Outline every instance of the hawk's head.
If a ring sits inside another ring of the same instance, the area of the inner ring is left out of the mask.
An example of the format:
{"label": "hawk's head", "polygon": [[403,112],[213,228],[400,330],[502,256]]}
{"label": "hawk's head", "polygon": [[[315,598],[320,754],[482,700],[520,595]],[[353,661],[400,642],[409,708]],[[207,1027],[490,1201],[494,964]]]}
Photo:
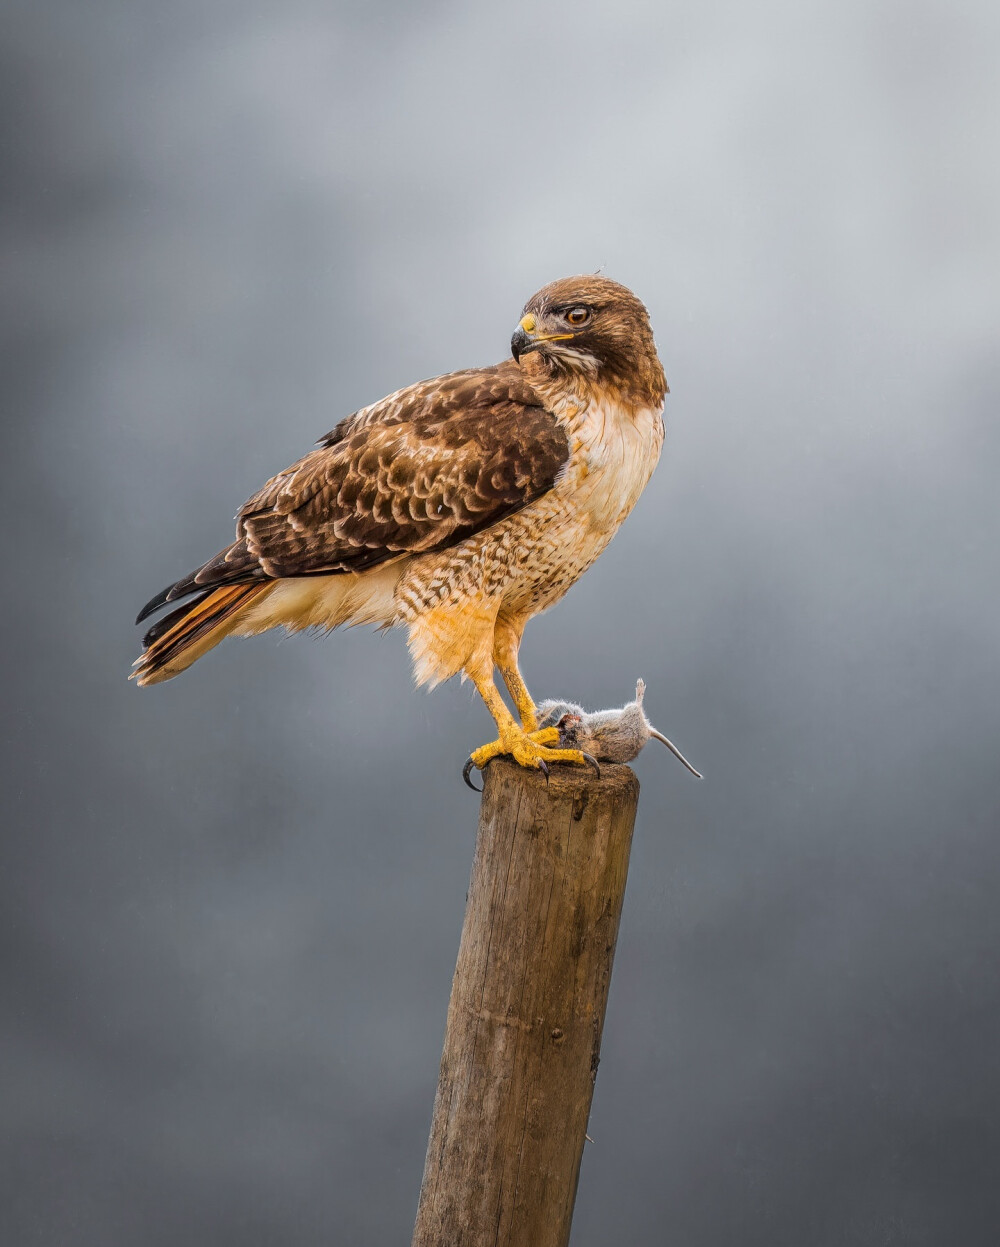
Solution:
{"label": "hawk's head", "polygon": [[658,407],[668,389],[657,353],[646,307],[628,288],[598,274],[565,278],[546,285],[529,300],[511,340],[511,352],[519,364],[526,356],[535,355],[525,370],[585,374],[597,384],[616,386]]}

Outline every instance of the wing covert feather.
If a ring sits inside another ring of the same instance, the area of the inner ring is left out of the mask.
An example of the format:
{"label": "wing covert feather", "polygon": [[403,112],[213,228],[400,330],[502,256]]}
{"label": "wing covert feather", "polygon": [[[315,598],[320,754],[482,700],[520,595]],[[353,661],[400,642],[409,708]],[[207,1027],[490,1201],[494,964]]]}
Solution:
{"label": "wing covert feather", "polygon": [[236,541],[194,573],[154,599],[141,615],[204,587],[286,577],[366,570],[394,557],[444,549],[499,521],[549,490],[570,456],[566,433],[523,380],[515,364],[451,374],[412,386],[350,416],[322,439],[319,447],[273,478],[238,511]]}

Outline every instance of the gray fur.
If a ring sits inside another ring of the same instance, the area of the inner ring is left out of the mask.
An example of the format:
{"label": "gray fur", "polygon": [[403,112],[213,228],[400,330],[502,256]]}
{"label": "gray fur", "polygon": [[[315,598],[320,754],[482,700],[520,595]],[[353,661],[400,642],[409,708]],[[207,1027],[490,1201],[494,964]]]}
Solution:
{"label": "gray fur", "polygon": [[618,709],[607,709],[589,713],[577,704],[557,699],[544,700],[537,708],[540,728],[553,726],[559,729],[559,747],[577,748],[603,762],[626,763],[636,758],[651,737],[658,739],[697,777],[702,777],[673,744],[650,724],[643,710],[644,683],[640,678],[637,682],[635,700]]}

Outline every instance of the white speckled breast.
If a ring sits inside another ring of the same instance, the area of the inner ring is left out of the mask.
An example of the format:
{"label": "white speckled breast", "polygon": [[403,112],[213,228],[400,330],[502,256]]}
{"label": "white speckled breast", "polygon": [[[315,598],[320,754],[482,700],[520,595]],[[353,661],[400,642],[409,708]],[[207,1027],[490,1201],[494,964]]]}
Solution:
{"label": "white speckled breast", "polygon": [[597,558],[634,506],[657,464],[664,439],[662,408],[632,411],[596,404],[584,405],[569,398],[560,403],[554,413],[570,434],[571,457],[552,491],[517,513],[447,551],[413,558],[404,570],[395,592],[401,618],[409,622],[453,597],[494,599],[506,613],[532,615],[554,604]]}

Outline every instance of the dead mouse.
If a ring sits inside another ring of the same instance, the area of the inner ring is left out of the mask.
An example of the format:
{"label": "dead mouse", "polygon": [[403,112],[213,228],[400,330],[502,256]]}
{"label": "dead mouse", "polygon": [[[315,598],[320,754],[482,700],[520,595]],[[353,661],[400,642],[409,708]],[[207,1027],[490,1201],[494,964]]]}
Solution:
{"label": "dead mouse", "polygon": [[645,689],[644,680],[638,679],[635,700],[619,709],[609,709],[588,713],[574,703],[551,699],[542,702],[537,708],[540,728],[557,727],[559,731],[559,747],[579,749],[604,762],[626,763],[636,758],[651,737],[661,741],[696,778],[703,778],[668,738],[652,727],[645,715],[642,704]]}

